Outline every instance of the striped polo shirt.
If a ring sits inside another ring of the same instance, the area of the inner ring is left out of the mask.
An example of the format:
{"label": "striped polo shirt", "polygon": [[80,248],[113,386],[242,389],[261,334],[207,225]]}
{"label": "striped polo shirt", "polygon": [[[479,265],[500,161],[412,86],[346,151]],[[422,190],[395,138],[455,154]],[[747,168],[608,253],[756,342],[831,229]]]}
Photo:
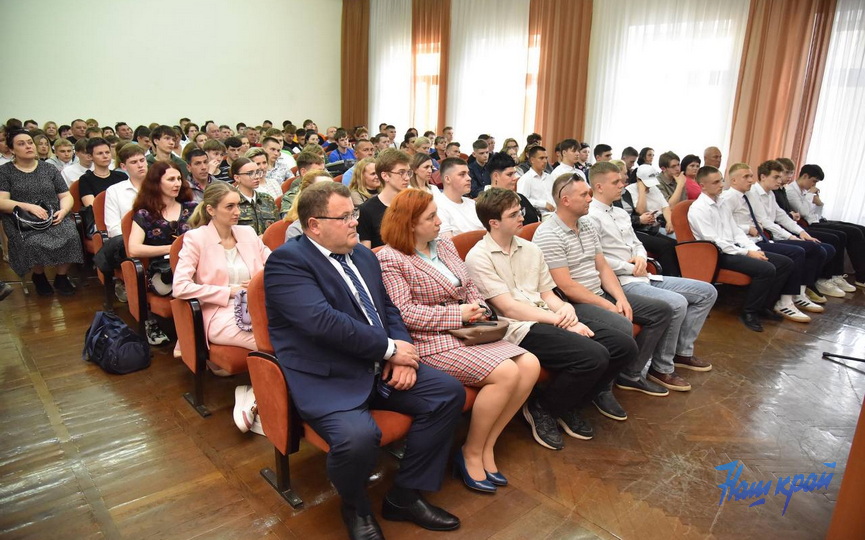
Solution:
{"label": "striped polo shirt", "polygon": [[537,228],[532,240],[543,252],[545,260],[550,270],[565,267],[569,268],[571,278],[586,287],[589,291],[599,295],[603,294],[600,276],[595,264],[595,255],[602,253],[599,237],[589,217],[583,217],[578,220],[578,233],[572,230],[555,212]]}

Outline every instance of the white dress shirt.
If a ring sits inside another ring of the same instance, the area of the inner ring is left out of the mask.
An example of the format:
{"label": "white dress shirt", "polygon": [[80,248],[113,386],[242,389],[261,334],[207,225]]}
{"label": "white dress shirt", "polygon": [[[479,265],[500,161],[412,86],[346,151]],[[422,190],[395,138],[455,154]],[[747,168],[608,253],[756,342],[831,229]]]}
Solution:
{"label": "white dress shirt", "polygon": [[548,212],[547,207],[548,202],[554,208],[556,207],[552,193],[552,189],[554,181],[554,177],[544,171],[539,175],[532,167],[518,179],[517,192],[525,196],[535,208],[544,213]]}
{"label": "white dress shirt", "polygon": [[643,276],[633,276],[634,264],[627,261],[635,257],[648,258],[645,248],[635,235],[628,212],[619,207],[609,206],[594,198],[590,203],[588,217],[592,222],[599,236],[603,252],[606,260],[617,276],[622,285],[637,282],[648,283],[650,278]]}
{"label": "white dress shirt", "polygon": [[737,227],[732,216],[727,210],[723,209],[710,197],[703,192],[691,206],[688,213],[688,221],[694,235],[697,240],[711,241],[721,249],[723,253],[733,255],[745,255],[750,251],[760,251],[759,247],[754,244],[741,229]]}
{"label": "white dress shirt", "polygon": [[577,169],[573,166],[564,163],[560,163],[550,174],[554,182],[560,175],[574,173],[578,174],[584,180],[588,180],[584,174],[581,170]]}
{"label": "white dress shirt", "polygon": [[138,189],[133,186],[129,179],[111,186],[106,190],[104,216],[107,230],[109,237],[113,237],[121,235],[121,221],[124,215],[131,210],[138,193]]}
{"label": "white dress shirt", "polygon": [[808,190],[804,190],[794,181],[789,184],[785,187],[787,198],[793,211],[799,213],[801,218],[810,224],[819,222],[819,216],[814,215],[811,211],[811,201],[808,197]]}
{"label": "white dress shirt", "polygon": [[778,205],[774,194],[765,190],[759,183],[755,183],[746,195],[762,228],[770,232],[775,240],[787,240],[803,232],[802,228],[785,212]]}
{"label": "white dress shirt", "polygon": [[745,199],[745,194],[733,188],[727,188],[719,197],[717,203],[726,213],[730,214],[737,228],[741,231],[754,243],[764,240],[758,235],[749,235],[751,227],[756,227],[751,217],[749,209]]}

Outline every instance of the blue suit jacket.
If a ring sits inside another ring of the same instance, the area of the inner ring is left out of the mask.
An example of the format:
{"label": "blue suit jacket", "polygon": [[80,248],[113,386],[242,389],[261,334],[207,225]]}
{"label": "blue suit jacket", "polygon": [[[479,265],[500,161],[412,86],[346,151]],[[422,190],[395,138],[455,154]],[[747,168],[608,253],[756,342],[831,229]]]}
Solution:
{"label": "blue suit jacket", "polygon": [[270,337],[278,360],[286,374],[293,399],[301,415],[307,419],[356,408],[368,399],[373,389],[375,362],[381,362],[387,350],[387,337],[411,342],[410,335],[383,285],[378,260],[370,250],[359,244],[350,255],[368,288],[385,329],[370,325],[361,306],[338,271],[305,235],[291,239],[271,254],[265,266],[264,278]]}

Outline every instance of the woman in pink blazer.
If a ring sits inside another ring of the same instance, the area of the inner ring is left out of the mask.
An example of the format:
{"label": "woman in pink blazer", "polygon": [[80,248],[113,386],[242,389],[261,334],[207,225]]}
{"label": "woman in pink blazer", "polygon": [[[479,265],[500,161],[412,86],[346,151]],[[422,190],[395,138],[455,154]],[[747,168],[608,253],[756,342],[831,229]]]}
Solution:
{"label": "woman in pink blazer", "polygon": [[422,362],[448,373],[467,385],[481,388],[476,399],[466,442],[454,458],[455,466],[468,487],[479,491],[492,492],[508,482],[495,463],[494,444],[504,428],[528,397],[539,375],[539,363],[534,355],[504,340],[469,347],[446,331],[483,318],[486,311],[482,297],[470,278],[466,267],[449,239],[438,238],[441,223],[433,197],[429,192],[408,188],[396,196],[384,216],[381,229],[382,238],[387,245],[378,252],[384,284],[391,299],[398,308],[416,346]]}
{"label": "woman in pink blazer", "polygon": [[[189,221],[193,229],[186,232],[173,280],[173,296],[182,299],[197,298],[201,303],[206,337],[209,344],[231,345],[253,350],[257,348],[252,331],[241,329],[236,322],[234,297],[248,286],[250,278],[262,270],[270,252],[251,226],[238,226],[240,195],[235,187],[223,182],[214,182],[205,189],[202,202],[198,206]],[[252,430],[256,415],[254,395],[250,386],[239,386],[236,390],[235,421],[242,431]],[[213,373],[220,371],[212,366]]]}

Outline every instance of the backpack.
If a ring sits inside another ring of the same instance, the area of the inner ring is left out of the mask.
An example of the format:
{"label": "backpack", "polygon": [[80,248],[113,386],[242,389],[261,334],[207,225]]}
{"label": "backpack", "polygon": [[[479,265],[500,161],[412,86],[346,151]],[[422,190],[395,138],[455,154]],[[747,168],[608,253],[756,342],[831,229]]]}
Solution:
{"label": "backpack", "polygon": [[144,369],[150,366],[150,348],[148,342],[130,329],[126,323],[115,314],[102,311],[98,311],[85,335],[82,359],[96,364],[108,373],[117,374],[125,374]]}

